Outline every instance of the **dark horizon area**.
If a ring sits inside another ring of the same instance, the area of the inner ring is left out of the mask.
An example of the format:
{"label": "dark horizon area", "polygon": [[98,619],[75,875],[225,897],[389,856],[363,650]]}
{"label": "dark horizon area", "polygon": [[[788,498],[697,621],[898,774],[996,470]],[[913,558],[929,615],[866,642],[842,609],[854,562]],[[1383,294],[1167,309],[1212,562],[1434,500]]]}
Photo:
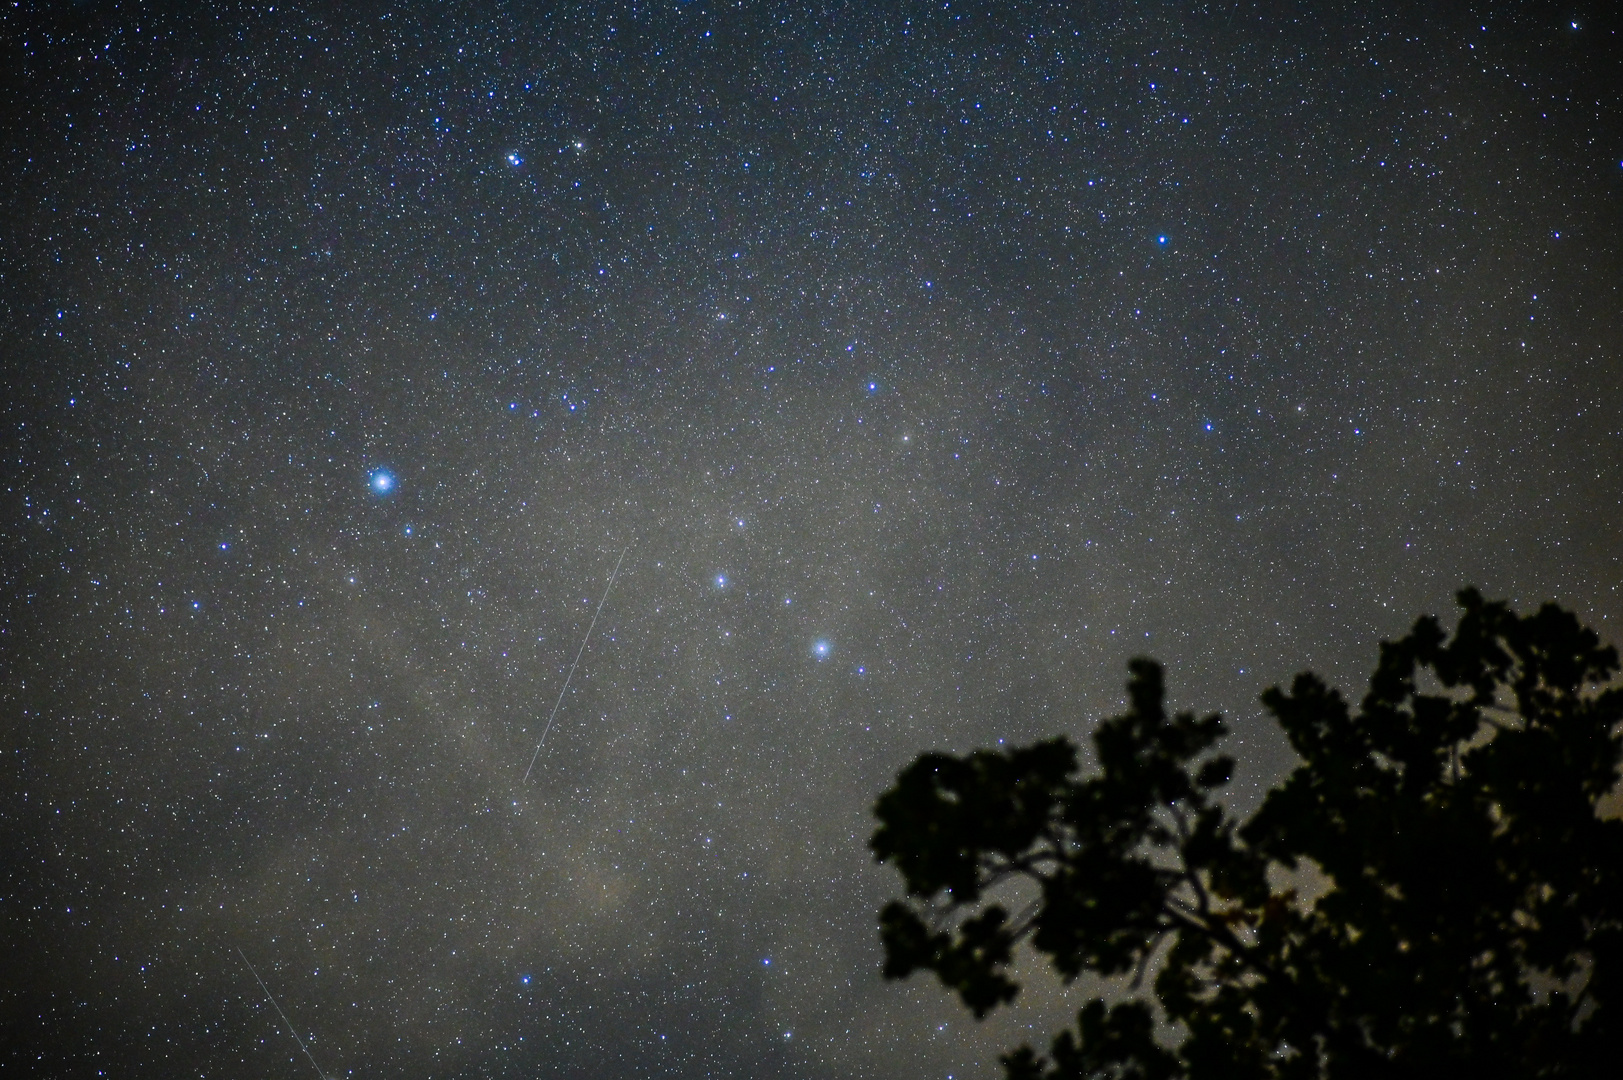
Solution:
{"label": "dark horizon area", "polygon": [[[1077,997],[1035,978],[1009,1011],[978,1025],[933,981],[883,982],[875,915],[898,881],[869,854],[873,800],[917,754],[1085,734],[1122,707],[1128,658],[1155,656],[1175,707],[1225,712],[1243,811],[1293,764],[1257,695],[1306,668],[1357,696],[1379,646],[1471,584],[1526,611],[1554,599],[1616,644],[1623,601],[1623,40],[1604,5],[840,4],[139,4],[88,2],[0,11],[0,365],[0,1066],[16,1076],[117,1077],[994,1077],[999,1053],[1074,1020]],[[243,959],[309,1045],[307,1060]]]}

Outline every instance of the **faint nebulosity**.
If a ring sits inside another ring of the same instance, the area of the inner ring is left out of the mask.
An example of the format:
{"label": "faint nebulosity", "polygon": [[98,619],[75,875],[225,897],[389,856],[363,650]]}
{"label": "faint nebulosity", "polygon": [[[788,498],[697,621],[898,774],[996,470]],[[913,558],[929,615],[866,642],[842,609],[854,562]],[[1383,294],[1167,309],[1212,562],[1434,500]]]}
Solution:
{"label": "faint nebulosity", "polygon": [[1614,641],[1623,615],[1623,45],[1600,9],[1506,6],[969,3],[304,4],[21,3],[0,13],[0,325],[3,335],[0,549],[0,1060],[8,1075],[275,1078],[314,1073],[237,953],[254,965],[324,1072],[343,1077],[988,1077],[1005,1048],[1063,1024],[1075,1001],[1039,980],[1009,1015],[976,1026],[935,983],[883,984],[874,914],[899,883],[868,854],[872,799],[916,753],[1072,733],[1119,709],[1128,656],[1160,658],[1175,704],[1230,715],[1244,802],[1290,765],[1255,698],[1305,666],[1358,693],[1377,644],[1470,582],[1525,609],[1555,598]]}

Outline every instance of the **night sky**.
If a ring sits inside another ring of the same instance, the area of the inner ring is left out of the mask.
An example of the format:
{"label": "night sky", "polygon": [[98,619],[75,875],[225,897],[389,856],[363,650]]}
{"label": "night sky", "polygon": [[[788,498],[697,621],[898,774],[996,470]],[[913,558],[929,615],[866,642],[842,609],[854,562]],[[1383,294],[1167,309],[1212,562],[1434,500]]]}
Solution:
{"label": "night sky", "polygon": [[[1357,695],[1379,642],[1470,583],[1525,608],[1555,598],[1616,642],[1623,593],[1623,40],[1595,7],[972,3],[273,4],[10,4],[0,20],[0,1063],[7,1075],[66,1077],[992,1077],[1010,1045],[1046,1038],[1081,1002],[1039,978],[1010,1011],[980,1025],[932,981],[883,982],[875,914],[899,883],[867,853],[873,799],[914,755],[1086,732],[1120,706],[1128,656],[1163,660],[1175,704],[1229,715],[1242,810],[1292,764],[1256,702],[1261,689],[1309,666]],[[309,1045],[303,1055],[247,964]]]}

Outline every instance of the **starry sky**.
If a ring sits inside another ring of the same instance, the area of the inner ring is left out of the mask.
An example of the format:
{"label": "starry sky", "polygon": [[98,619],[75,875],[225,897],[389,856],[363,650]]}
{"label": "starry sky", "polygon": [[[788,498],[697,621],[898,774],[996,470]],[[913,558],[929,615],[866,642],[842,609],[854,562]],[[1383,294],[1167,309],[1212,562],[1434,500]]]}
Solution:
{"label": "starry sky", "polygon": [[1175,704],[1229,715],[1241,810],[1292,764],[1255,702],[1261,689],[1309,666],[1357,694],[1377,646],[1469,582],[1524,607],[1558,599],[1613,640],[1623,613],[1623,43],[1598,6],[1143,3],[384,3],[134,4],[10,4],[0,18],[0,1061],[8,1075],[158,1077],[990,1077],[1000,1051],[1061,1024],[1078,998],[1035,974],[1015,1009],[979,1025],[932,982],[883,983],[874,915],[898,884],[866,851],[872,800],[915,754],[1085,733],[1120,706],[1128,656],[1160,658]]}

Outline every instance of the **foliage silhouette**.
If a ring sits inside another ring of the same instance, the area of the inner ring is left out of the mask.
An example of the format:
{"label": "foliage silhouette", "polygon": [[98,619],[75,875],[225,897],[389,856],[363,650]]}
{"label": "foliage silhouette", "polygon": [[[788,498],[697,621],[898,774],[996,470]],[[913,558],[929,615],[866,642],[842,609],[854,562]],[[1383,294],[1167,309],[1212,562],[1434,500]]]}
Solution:
{"label": "foliage silhouette", "polygon": [[[1123,980],[1115,1005],[1094,998],[1044,1058],[1025,1046],[1002,1058],[1009,1080],[1282,1078],[1617,1077],[1623,1031],[1623,823],[1597,813],[1619,778],[1623,689],[1605,687],[1618,668],[1617,652],[1553,603],[1526,617],[1467,588],[1458,597],[1463,613],[1452,639],[1428,616],[1399,641],[1386,642],[1358,713],[1312,673],[1262,695],[1302,761],[1243,825],[1215,798],[1232,774],[1233,759],[1211,752],[1226,729],[1220,716],[1166,715],[1161,668],[1146,658],[1130,662],[1129,710],[1094,729],[1095,773],[1079,776],[1077,748],[1063,737],[1008,751],[921,755],[877,801],[873,852],[902,873],[908,896],[880,913],[887,979],[932,970],[980,1018],[1018,993],[1008,969],[1020,943],[1044,956],[1067,983],[1085,972]],[[1284,886],[1291,879],[1316,883],[1311,897]]]}

